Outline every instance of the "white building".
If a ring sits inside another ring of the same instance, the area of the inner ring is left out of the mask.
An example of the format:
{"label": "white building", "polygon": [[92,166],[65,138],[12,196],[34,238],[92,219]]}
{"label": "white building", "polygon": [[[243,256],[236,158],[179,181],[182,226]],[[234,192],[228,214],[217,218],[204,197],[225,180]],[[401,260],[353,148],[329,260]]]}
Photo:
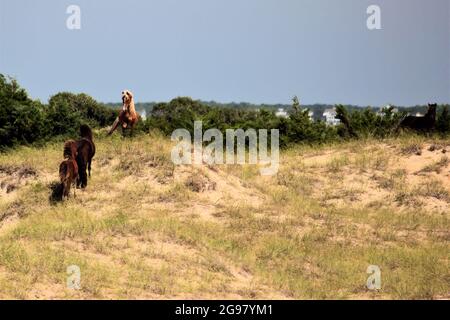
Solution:
{"label": "white building", "polygon": [[144,109],[140,112],[138,112],[140,115],[143,121],[144,120],[145,122],[146,118],[146,110]]}
{"label": "white building", "polygon": [[[380,108],[376,113],[378,116],[384,117],[385,115],[384,111],[389,109],[393,107],[391,105],[387,105],[385,106]],[[399,112],[398,108],[393,108],[392,110],[392,114],[393,112],[394,114]]]}
{"label": "white building", "polygon": [[278,110],[275,114],[277,117],[288,118],[288,113],[283,109],[285,108],[278,108]]}
{"label": "white building", "polygon": [[330,125],[334,126],[339,124],[340,122],[340,120],[335,118],[337,114],[335,108],[332,109],[326,109],[323,113],[323,117],[325,118],[325,122],[329,125]]}

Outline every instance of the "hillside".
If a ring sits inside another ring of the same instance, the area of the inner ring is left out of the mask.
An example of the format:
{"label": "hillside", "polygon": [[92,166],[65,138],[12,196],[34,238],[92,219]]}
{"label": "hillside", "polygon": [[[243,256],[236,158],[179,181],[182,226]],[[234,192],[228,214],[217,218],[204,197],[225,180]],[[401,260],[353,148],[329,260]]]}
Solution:
{"label": "hillside", "polygon": [[[62,157],[62,143],[52,143],[43,148],[19,147],[0,156],[0,299],[153,298],[289,299],[336,298],[358,299],[363,298],[423,298],[428,299],[449,298],[450,178],[449,142],[416,138],[388,140],[381,142],[370,140],[318,147],[299,146],[282,152],[279,174],[272,177],[261,177],[256,166],[190,166],[174,167],[170,159],[171,141],[156,135],[141,135],[130,140],[115,136],[106,139],[104,131],[96,131],[97,152],[93,164],[92,176],[85,191],[76,190],[76,196],[63,203],[51,201],[52,188],[58,180],[58,166]],[[370,292],[366,287],[368,265],[379,265],[382,273],[382,290]],[[77,264],[81,270],[81,291],[66,288],[67,268]]]}

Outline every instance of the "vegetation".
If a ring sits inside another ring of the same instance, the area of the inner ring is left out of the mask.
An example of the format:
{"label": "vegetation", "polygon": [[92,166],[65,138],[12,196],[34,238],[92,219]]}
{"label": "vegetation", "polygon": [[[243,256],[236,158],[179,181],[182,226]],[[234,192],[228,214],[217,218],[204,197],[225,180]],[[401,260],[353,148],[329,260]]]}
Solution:
{"label": "vegetation", "polygon": [[[148,132],[157,130],[169,136],[175,129],[183,128],[193,131],[194,120],[203,120],[203,129],[217,128],[223,131],[229,128],[256,129],[279,129],[281,146],[285,147],[296,143],[311,144],[358,138],[385,138],[398,134],[394,131],[407,111],[394,112],[394,107],[384,109],[377,113],[371,108],[362,108],[336,106],[337,117],[342,123],[336,127],[327,125],[323,120],[311,120],[308,113],[309,109],[301,106],[297,98],[293,98],[293,104],[289,108],[289,118],[276,117],[273,108],[265,106],[252,110],[249,105],[231,108],[232,104],[223,107],[215,103],[209,104],[186,97],[178,97],[167,103],[147,104],[140,106],[151,108],[145,120],[139,121],[136,131]],[[0,148],[9,147],[20,144],[39,143],[53,138],[74,136],[83,122],[97,129],[112,124],[117,112],[109,105],[102,104],[85,94],[59,93],[51,97],[47,105],[30,99],[24,89],[20,87],[16,81],[0,74]],[[436,126],[436,133],[447,136],[450,132],[450,119],[448,106],[441,106]]]}
{"label": "vegetation", "polygon": [[[308,110],[295,98],[289,112],[289,118],[278,118],[271,109],[225,108],[184,97],[153,105],[147,119],[139,123],[137,136],[132,139],[123,139],[118,135],[107,137],[105,127],[114,121],[116,111],[83,94],[58,93],[45,104],[32,100],[16,82],[0,76],[0,135],[2,148],[15,146],[0,155],[0,299],[91,298],[162,298],[281,299],[316,298],[431,299],[448,298],[448,288],[450,187],[448,177],[450,162],[447,156],[449,127],[448,107],[441,107],[435,136],[408,134],[395,137],[394,129],[402,115],[387,109],[381,115],[368,108],[364,110],[335,106],[341,124],[335,127],[309,119]],[[177,127],[193,130],[193,120],[202,120],[205,128],[279,128],[283,147],[278,174],[270,177],[261,177],[257,165],[174,166],[169,156],[173,143],[166,137]],[[81,122],[93,126],[97,149],[89,187],[64,203],[52,201],[52,190],[58,182],[58,168],[62,154],[61,139],[76,135]],[[381,270],[382,288],[373,292],[366,287],[368,265],[378,265]],[[77,265],[81,271],[81,290],[67,289],[67,267]]]}
{"label": "vegetation", "polygon": [[116,112],[100,104],[86,94],[59,93],[51,97],[47,106],[29,98],[25,90],[19,86],[15,80],[7,78],[0,74],[0,147],[9,147],[20,144],[28,144],[45,141],[54,138],[78,135],[77,134],[81,123],[86,123],[93,127],[103,127],[113,122],[116,116]]}
{"label": "vegetation", "polygon": [[[282,151],[279,174],[271,177],[261,177],[257,166],[173,166],[170,159],[171,141],[160,134],[143,134],[131,139],[123,139],[118,135],[105,138],[105,130],[95,130],[98,153],[94,159],[92,176],[88,188],[62,204],[49,201],[52,184],[58,180],[58,165],[61,159],[61,142],[51,142],[41,148],[21,146],[0,155],[0,198],[0,298],[37,299],[54,298],[77,299],[150,298],[291,299],[330,298],[353,299],[427,299],[448,298],[448,287],[450,186],[447,175],[450,168],[448,161],[443,159],[442,148],[430,151],[429,144],[450,147],[445,140],[429,140],[424,137],[405,137],[385,140],[359,139],[332,145],[297,145]],[[381,290],[372,291],[366,287],[368,265],[378,265],[381,270]],[[81,290],[67,289],[67,266],[76,265],[81,268]],[[411,145],[421,145],[423,156],[403,154],[402,150]],[[438,164],[439,170],[421,170]]]}
{"label": "vegetation", "polygon": [[[214,101],[205,101],[199,100],[203,105],[207,105],[214,108],[225,109],[230,109],[247,111],[264,110],[272,112],[276,112],[279,109],[283,109],[289,112],[291,112],[293,108],[293,104],[256,104],[245,102],[238,102],[222,103]],[[303,108],[313,111],[313,120],[323,120],[322,114],[325,110],[334,108],[336,105],[326,104],[312,104],[310,105],[303,105]],[[157,102],[138,102],[136,105],[136,109],[140,112],[145,112],[147,115],[151,113]],[[415,106],[411,106],[405,107],[399,106],[400,109],[406,112],[413,114],[420,113],[424,114],[427,109],[427,105],[417,105]],[[351,112],[366,109],[378,109],[367,106],[346,105],[345,108]],[[106,103],[105,105],[110,108],[119,109],[122,107],[121,103]],[[441,106],[439,111],[442,111],[443,106]]]}

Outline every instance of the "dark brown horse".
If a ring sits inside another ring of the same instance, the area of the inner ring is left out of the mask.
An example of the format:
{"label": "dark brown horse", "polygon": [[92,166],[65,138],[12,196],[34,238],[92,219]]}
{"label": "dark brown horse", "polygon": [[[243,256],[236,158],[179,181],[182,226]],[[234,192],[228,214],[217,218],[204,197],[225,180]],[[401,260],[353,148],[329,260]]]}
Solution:
{"label": "dark brown horse", "polygon": [[428,110],[424,117],[416,116],[407,116],[403,119],[399,125],[398,129],[402,128],[403,129],[410,129],[418,131],[430,131],[434,129],[436,122],[436,114],[437,104],[428,104]]}
{"label": "dark brown horse", "polygon": [[[65,159],[60,165],[59,170],[59,174],[62,190],[62,199],[69,197],[71,185],[76,183],[78,176],[78,165],[76,160],[77,154],[77,141],[70,140],[65,142],[64,147],[63,155]],[[74,190],[74,197],[75,195],[75,188]]]}
{"label": "dark brown horse", "polygon": [[80,133],[81,139],[77,141],[77,159],[78,169],[79,175],[77,183],[77,187],[85,188],[87,185],[87,174],[86,169],[89,173],[89,178],[91,175],[91,167],[92,159],[95,155],[96,149],[93,139],[92,131],[90,127],[86,125],[82,125],[80,128]]}

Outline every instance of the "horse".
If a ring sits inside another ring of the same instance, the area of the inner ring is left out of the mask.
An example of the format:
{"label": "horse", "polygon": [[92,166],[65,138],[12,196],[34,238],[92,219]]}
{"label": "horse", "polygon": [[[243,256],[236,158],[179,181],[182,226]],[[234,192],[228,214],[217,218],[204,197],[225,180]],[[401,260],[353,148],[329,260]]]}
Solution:
{"label": "horse", "polygon": [[122,108],[108,133],[108,136],[112,134],[117,128],[120,123],[122,130],[122,136],[124,133],[127,128],[131,129],[131,134],[134,127],[138,121],[138,115],[136,111],[134,102],[133,93],[128,90],[124,90],[122,93],[122,100],[123,104]]}
{"label": "horse", "polygon": [[410,129],[418,131],[430,131],[434,129],[436,122],[436,114],[437,104],[435,103],[433,104],[428,104],[428,108],[427,112],[424,117],[414,116],[406,116],[399,124],[398,128],[406,129]]}
{"label": "horse", "polygon": [[96,149],[95,145],[93,141],[93,137],[91,128],[87,125],[81,125],[80,130],[80,135],[81,139],[77,141],[77,157],[78,171],[79,175],[77,183],[77,187],[85,188],[87,185],[87,175],[86,170],[88,170],[89,178],[91,175],[91,167],[92,159],[95,155]]}
{"label": "horse", "polygon": [[[73,140],[65,141],[64,147],[63,156],[65,160],[60,164],[59,169],[59,174],[62,190],[62,200],[64,197],[69,198],[70,190],[72,184],[75,184],[78,178],[78,165],[76,160],[77,154],[77,142]],[[75,188],[74,191],[74,196],[76,196],[75,193]]]}

